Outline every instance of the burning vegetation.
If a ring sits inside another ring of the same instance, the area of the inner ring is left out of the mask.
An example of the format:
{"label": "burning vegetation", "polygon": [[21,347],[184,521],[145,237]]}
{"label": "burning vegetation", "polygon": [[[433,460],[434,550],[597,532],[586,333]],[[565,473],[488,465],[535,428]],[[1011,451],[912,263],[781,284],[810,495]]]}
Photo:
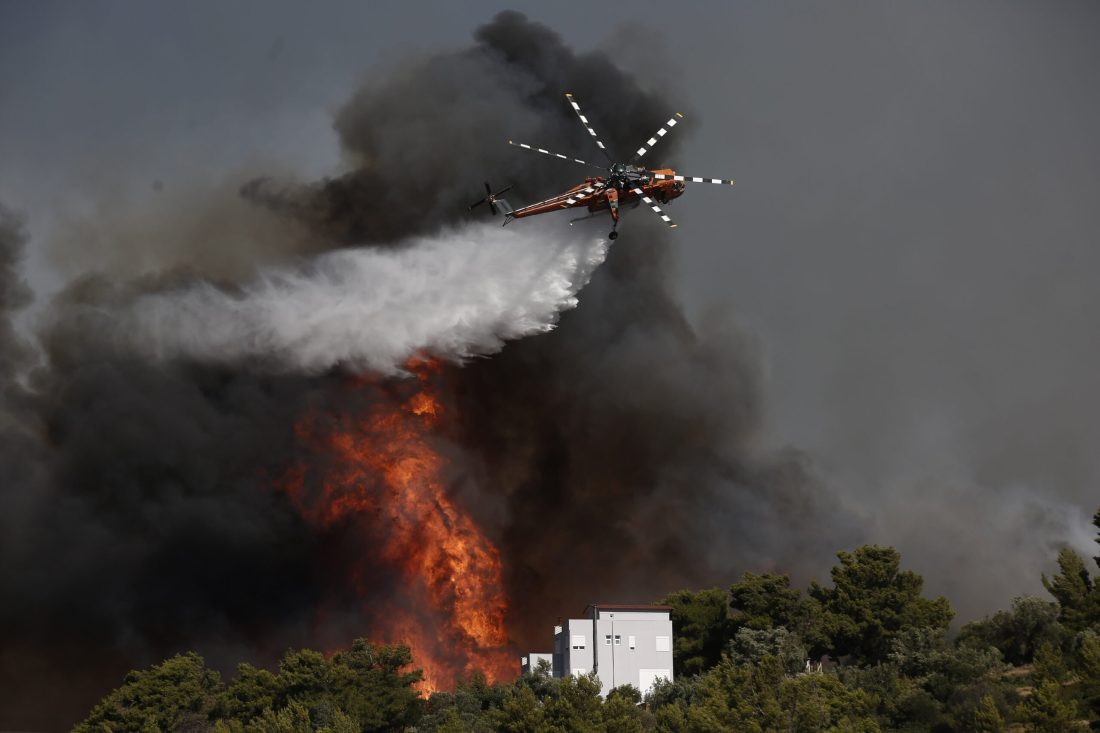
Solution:
{"label": "burning vegetation", "polygon": [[[348,583],[361,596],[366,629],[374,639],[408,645],[425,675],[419,687],[425,692],[453,688],[456,678],[481,672],[491,681],[504,681],[517,674],[505,627],[506,600],[500,551],[448,492],[445,475],[446,459],[433,444],[446,413],[438,392],[441,369],[436,362],[416,361],[407,365],[416,378],[385,384],[353,379],[348,389],[376,391],[385,398],[372,401],[363,414],[308,415],[295,430],[300,440],[326,456],[312,467],[296,466],[281,486],[310,525],[324,531],[340,525],[375,541],[374,557],[349,558]],[[399,581],[382,597],[370,586],[379,560],[397,572]],[[307,481],[319,488],[307,490]]]}

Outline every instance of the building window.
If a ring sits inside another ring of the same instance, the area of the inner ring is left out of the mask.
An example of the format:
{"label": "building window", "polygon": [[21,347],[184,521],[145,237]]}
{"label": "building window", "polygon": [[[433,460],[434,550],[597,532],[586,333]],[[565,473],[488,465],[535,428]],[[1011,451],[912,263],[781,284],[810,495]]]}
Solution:
{"label": "building window", "polygon": [[668,636],[656,636],[656,652],[667,652],[670,650],[670,646],[669,642],[670,640]]}
{"label": "building window", "polygon": [[628,637],[628,645],[631,650],[636,649],[636,638],[633,634]]}
{"label": "building window", "polygon": [[582,650],[586,648],[586,640],[584,635],[572,635],[572,649],[577,650]]}
{"label": "building window", "polygon": [[605,635],[604,640],[605,645],[611,645],[611,639],[612,639],[611,635]]}
{"label": "building window", "polygon": [[615,635],[614,638],[614,645],[618,646],[621,645],[621,636],[619,635]]}

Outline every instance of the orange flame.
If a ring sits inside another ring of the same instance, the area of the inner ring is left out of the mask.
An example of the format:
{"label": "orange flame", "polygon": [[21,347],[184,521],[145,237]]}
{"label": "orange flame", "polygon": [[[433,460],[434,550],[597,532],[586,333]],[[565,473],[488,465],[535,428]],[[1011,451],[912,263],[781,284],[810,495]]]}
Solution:
{"label": "orange flame", "polygon": [[[456,677],[481,671],[491,683],[515,677],[515,663],[505,631],[506,602],[500,553],[468,515],[448,496],[442,476],[447,463],[431,443],[444,411],[431,382],[437,366],[429,362],[408,365],[418,377],[418,389],[403,399],[373,406],[366,416],[337,416],[335,428],[319,431],[315,420],[307,419],[296,427],[300,439],[322,441],[334,460],[321,479],[321,492],[307,498],[301,467],[291,472],[283,487],[308,523],[324,528],[351,521],[384,541],[378,552],[386,563],[399,570],[404,586],[400,591],[403,604],[393,599],[370,599],[372,621],[371,635],[385,642],[410,645],[415,666],[424,669],[423,692],[452,688]],[[353,567],[351,581],[361,595],[366,593],[366,582]]]}

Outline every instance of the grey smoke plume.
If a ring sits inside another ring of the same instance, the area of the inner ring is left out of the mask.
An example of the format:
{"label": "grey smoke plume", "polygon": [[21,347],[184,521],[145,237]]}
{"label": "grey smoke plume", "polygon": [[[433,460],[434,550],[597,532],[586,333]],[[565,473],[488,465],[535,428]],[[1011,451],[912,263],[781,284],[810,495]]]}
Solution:
{"label": "grey smoke plume", "polygon": [[866,521],[867,540],[898,547],[909,564],[928,579],[929,592],[947,596],[965,620],[991,613],[993,607],[1005,607],[1007,600],[981,604],[974,599],[1004,599],[1005,589],[1035,588],[1029,592],[1040,593],[1036,580],[1051,570],[1052,562],[1062,547],[1069,547],[1087,558],[1094,553],[1095,529],[1077,506],[1025,485],[989,486],[973,480],[967,482],[938,478],[882,487],[882,497],[874,504],[875,514]]}
{"label": "grey smoke plume", "polygon": [[29,357],[30,346],[17,334],[11,316],[31,303],[33,297],[30,289],[21,276],[19,269],[26,243],[26,237],[22,223],[15,213],[0,204],[0,386],[6,386],[8,381],[13,378]]}
{"label": "grey smoke plume", "polygon": [[606,243],[603,239],[569,237],[569,232],[466,225],[409,241],[391,249],[347,249],[320,256],[295,269],[267,269],[258,279],[228,291],[203,280],[177,289],[146,293],[113,308],[97,304],[62,313],[60,317],[99,321],[102,331],[114,334],[117,346],[153,361],[181,359],[228,365],[247,365],[281,372],[318,374],[338,366],[394,376],[413,355],[430,355],[460,363],[472,357],[497,353],[507,341],[552,330],[561,311],[577,306],[577,294],[606,255]]}

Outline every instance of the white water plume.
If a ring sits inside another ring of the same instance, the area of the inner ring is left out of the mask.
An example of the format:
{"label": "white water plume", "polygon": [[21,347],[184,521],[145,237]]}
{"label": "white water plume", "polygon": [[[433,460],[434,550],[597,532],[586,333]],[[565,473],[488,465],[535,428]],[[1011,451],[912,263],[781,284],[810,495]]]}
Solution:
{"label": "white water plume", "polygon": [[343,250],[322,255],[295,269],[269,269],[238,292],[229,293],[204,281],[176,290],[142,295],[125,307],[116,332],[125,346],[162,360],[179,358],[222,363],[257,363],[275,371],[317,373],[338,365],[384,373],[398,373],[408,358],[424,353],[456,361],[500,351],[505,341],[552,330],[560,313],[577,305],[577,295],[606,256],[606,241],[561,234],[554,239],[527,229],[482,225],[454,229],[435,236],[418,238],[392,249],[366,248]]}

